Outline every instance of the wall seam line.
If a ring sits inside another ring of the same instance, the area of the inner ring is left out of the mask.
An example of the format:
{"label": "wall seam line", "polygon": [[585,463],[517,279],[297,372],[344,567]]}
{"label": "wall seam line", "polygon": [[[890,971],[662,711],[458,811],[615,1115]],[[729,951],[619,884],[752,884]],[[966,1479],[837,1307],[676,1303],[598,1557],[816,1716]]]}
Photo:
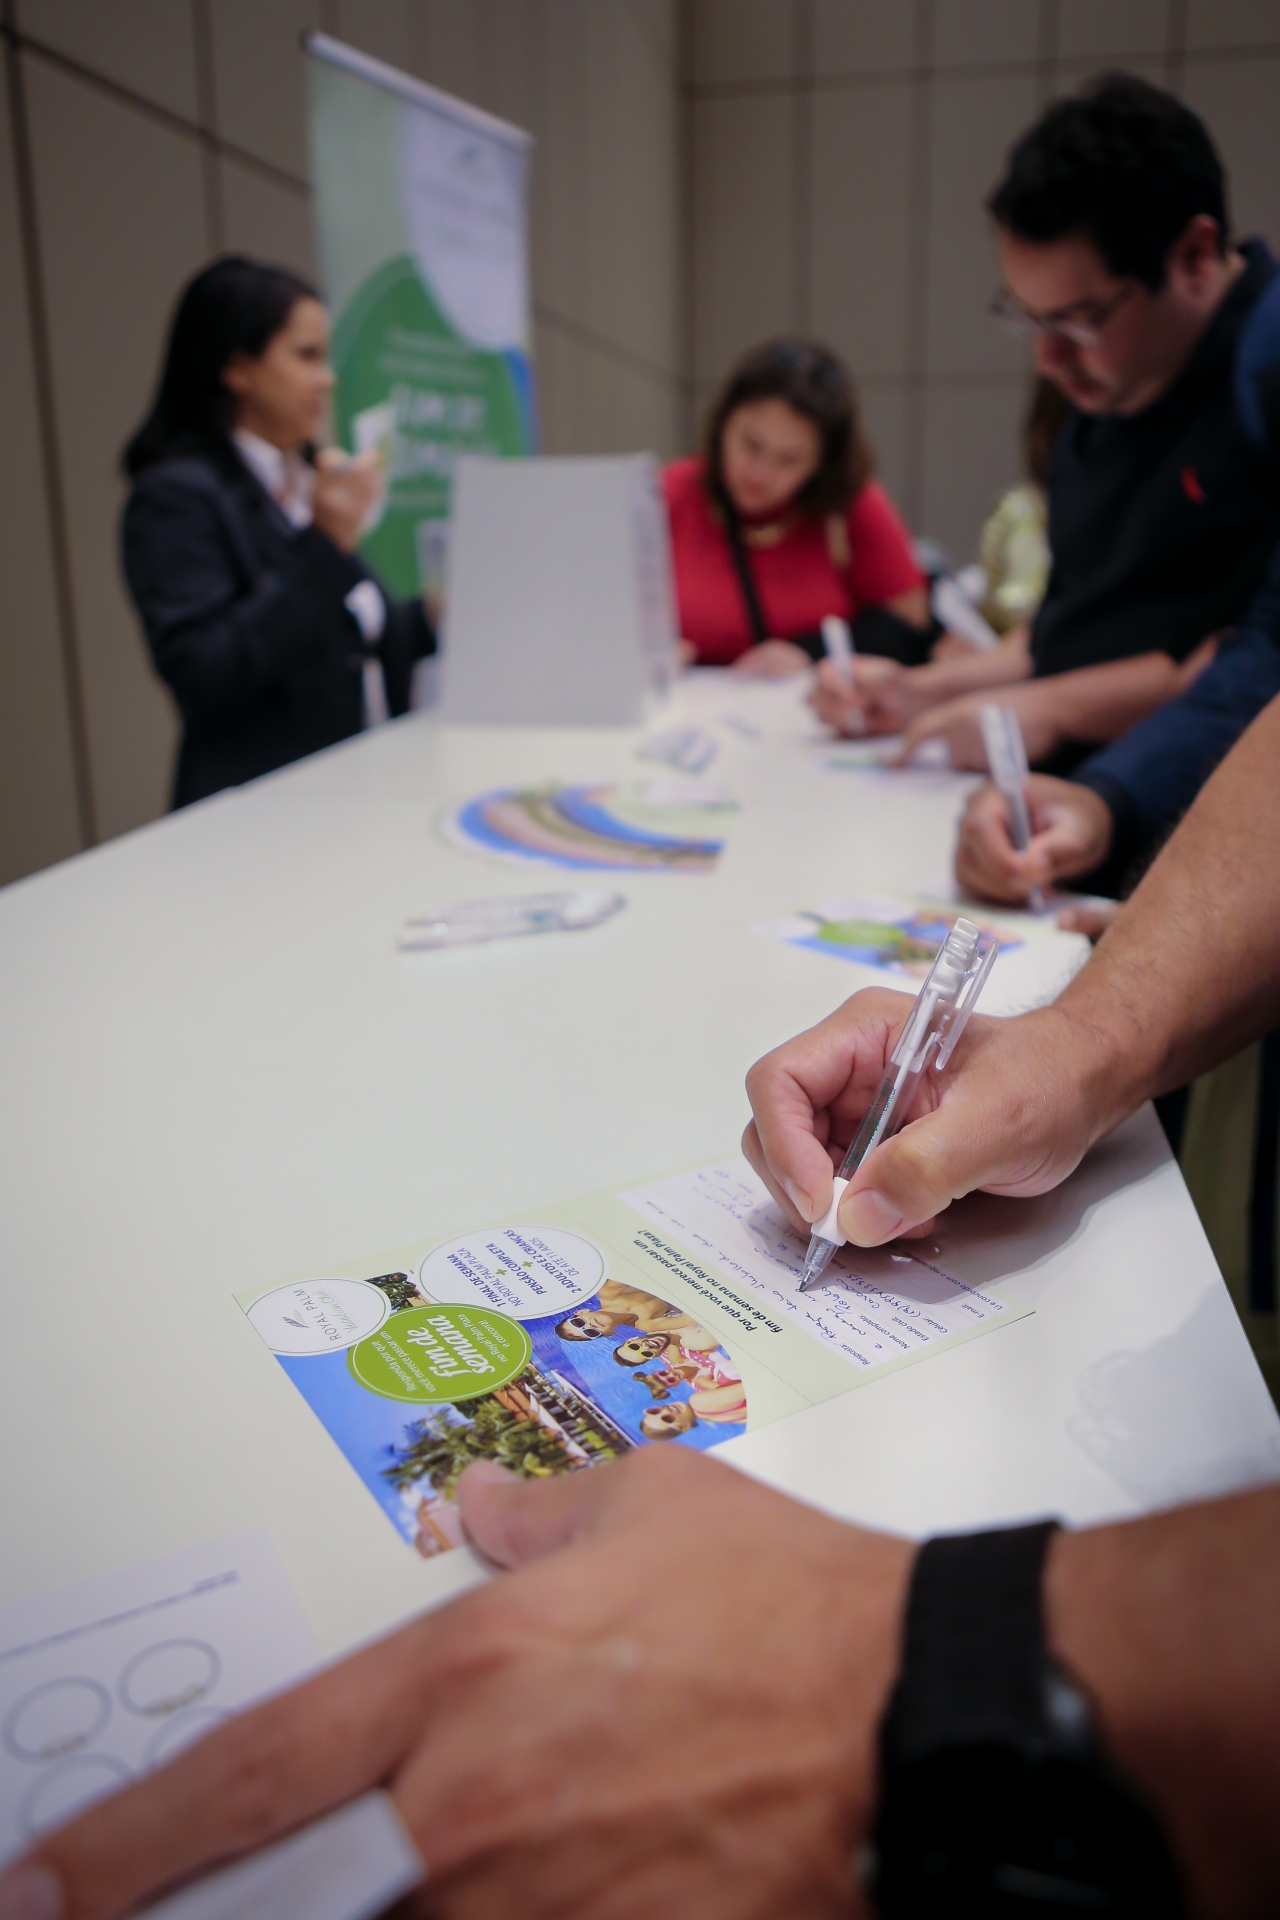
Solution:
{"label": "wall seam line", "polygon": [[693,0],[677,0],[677,62],[676,75],[679,140],[678,171],[679,218],[678,347],[681,385],[679,403],[678,444],[687,450],[694,446],[697,434],[696,401],[695,204],[696,135],[694,98],[691,85],[694,54]]}
{"label": "wall seam line", "polygon": [[917,0],[915,24],[916,66],[913,79],[908,214],[908,255],[906,265],[907,367],[910,378],[904,415],[903,474],[903,505],[910,524],[920,529],[923,507],[924,444],[927,419],[928,299],[929,295],[932,132],[931,59],[933,43],[933,0]]}
{"label": "wall seam line", "polygon": [[665,367],[606,335],[602,334],[539,300],[534,300],[531,305],[535,319],[566,337],[656,381],[668,383],[680,380],[679,370]]}
{"label": "wall seam line", "polygon": [[213,51],[210,0],[191,0],[191,11],[198,112],[201,132],[205,137],[200,140],[202,182],[208,243],[211,254],[221,254],[226,248],[225,206],[217,155],[211,144],[217,137],[216,81]]}
{"label": "wall seam line", "polygon": [[23,53],[84,84],[92,90],[134,110],[172,132],[207,147],[217,157],[232,160],[278,185],[309,199],[312,195],[310,182],[187,119],[177,113],[84,66],[55,49],[6,25],[2,37],[18,52]]}
{"label": "wall seam line", "polygon": [[791,319],[794,330],[802,334],[810,330],[812,306],[811,283],[813,245],[811,188],[813,140],[812,115],[812,89],[815,42],[813,0],[793,0],[793,62],[794,82],[792,92],[792,180]]}
{"label": "wall seam line", "polygon": [[77,819],[84,848],[98,844],[86,704],[75,620],[70,551],[61,460],[58,447],[52,366],[48,335],[48,310],[40,251],[33,167],[24,80],[16,34],[11,29],[12,0],[5,0],[4,57],[12,127],[12,142],[25,289],[54,584],[59,647],[70,736]]}
{"label": "wall seam line", "polygon": [[[922,61],[905,68],[874,69],[859,73],[814,74],[808,82],[814,92],[855,91],[889,85],[902,85],[924,80],[960,82],[991,78],[1034,77],[1040,63],[1037,54],[1012,60],[953,65]],[[687,83],[689,91],[698,99],[719,99],[786,96],[795,85],[794,78],[774,77],[749,80]]]}

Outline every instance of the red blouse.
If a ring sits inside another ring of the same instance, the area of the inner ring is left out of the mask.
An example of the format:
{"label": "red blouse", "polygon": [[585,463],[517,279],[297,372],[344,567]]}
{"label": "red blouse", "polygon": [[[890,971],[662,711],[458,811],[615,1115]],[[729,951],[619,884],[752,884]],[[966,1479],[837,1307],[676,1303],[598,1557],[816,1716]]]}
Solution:
{"label": "red blouse", "polygon": [[[824,617],[835,614],[851,621],[861,608],[884,602],[925,584],[914,559],[910,538],[888,496],[876,482],[867,483],[845,515],[849,562],[840,566],[832,554],[827,525],[821,517],[802,518],[772,545],[754,545],[749,538],[753,523],[746,521],[748,560],[770,637],[786,639],[817,629]],[[753,636],[725,530],[705,494],[702,460],[688,457],[668,465],[662,477],[670,524],[681,636],[695,646],[699,665],[729,665],[752,646]]]}

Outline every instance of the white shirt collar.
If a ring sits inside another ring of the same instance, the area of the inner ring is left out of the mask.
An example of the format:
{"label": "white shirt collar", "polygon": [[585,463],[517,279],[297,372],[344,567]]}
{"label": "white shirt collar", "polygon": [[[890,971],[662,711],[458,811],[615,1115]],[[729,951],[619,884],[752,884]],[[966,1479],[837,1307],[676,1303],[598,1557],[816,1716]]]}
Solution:
{"label": "white shirt collar", "polygon": [[276,446],[243,428],[234,430],[233,440],[242,459],[251,472],[296,528],[303,528],[311,523],[315,473],[297,453],[286,453]]}

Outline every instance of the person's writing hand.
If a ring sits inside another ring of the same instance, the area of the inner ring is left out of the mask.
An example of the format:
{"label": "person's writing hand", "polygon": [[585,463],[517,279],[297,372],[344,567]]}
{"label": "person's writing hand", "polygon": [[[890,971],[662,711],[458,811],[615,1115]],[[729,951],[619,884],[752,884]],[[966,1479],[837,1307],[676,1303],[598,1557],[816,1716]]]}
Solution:
{"label": "person's writing hand", "polygon": [[955,877],[965,893],[997,902],[1025,903],[1034,888],[1050,886],[1091,871],[1107,857],[1112,840],[1113,818],[1105,802],[1092,789],[1042,774],[1030,774],[1024,785],[1033,837],[1025,851],[1019,851],[1012,839],[1007,801],[992,784],[978,789],[970,798],[960,822],[955,859]]}
{"label": "person's writing hand", "polygon": [[378,499],[383,482],[381,461],[375,452],[352,456],[330,447],[318,453],[316,464],[316,481],[313,499],[314,522],[343,550],[348,551],[354,547]]}
{"label": "person's writing hand", "polygon": [[733,671],[749,676],[765,679],[776,679],[792,677],[808,670],[811,664],[809,656],[803,649],[790,642],[778,639],[768,639],[751,648],[734,662]]}
{"label": "person's writing hand", "polygon": [[[995,1194],[1029,1196],[1052,1189],[1073,1170],[1091,1143],[1119,1114],[1104,1122],[1105,1105],[1091,1084],[1089,1047],[1056,1006],[1014,1019],[972,1018],[945,1073],[924,1075],[902,1130],[868,1156],[851,1180],[839,1207],[839,1227],[851,1243],[868,1246],[927,1232],[950,1201],[979,1188]],[[753,1115],[742,1140],[744,1153],[796,1227],[805,1231],[831,1204],[833,1176],[875,1092],[914,999],[885,989],[864,989],[825,1020],[762,1058],[746,1077]]]}
{"label": "person's writing hand", "polygon": [[[617,1464],[531,1484],[485,1464],[464,1474],[459,1493],[467,1531],[490,1562],[514,1570],[213,1732],[171,1763],[43,1840],[0,1886],[0,1909],[55,1920],[110,1920],[177,1879],[260,1846],[378,1783],[386,1785],[427,1866],[427,1884],[405,1911],[439,1920],[508,1913],[534,1920],[573,1915],[646,1920],[657,1911],[722,1920],[830,1920],[864,1911],[853,1865],[872,1813],[875,1729],[893,1679],[911,1550],[907,1543],[845,1526],[680,1447],[651,1447]],[[15,1904],[25,1875],[29,1906]]]}
{"label": "person's writing hand", "polygon": [[820,661],[810,703],[820,720],[845,736],[897,734],[922,703],[910,670],[893,660],[876,656],[859,656],[854,660],[852,678],[842,664],[829,660]]}
{"label": "person's writing hand", "polygon": [[987,771],[987,761],[981,726],[981,707],[990,702],[1010,707],[1019,717],[1029,760],[1034,763],[1050,756],[1065,739],[1055,720],[1052,685],[1037,685],[1028,687],[1000,687],[943,702],[919,714],[905,729],[899,764],[906,764],[925,742],[945,741],[953,768],[966,771]]}

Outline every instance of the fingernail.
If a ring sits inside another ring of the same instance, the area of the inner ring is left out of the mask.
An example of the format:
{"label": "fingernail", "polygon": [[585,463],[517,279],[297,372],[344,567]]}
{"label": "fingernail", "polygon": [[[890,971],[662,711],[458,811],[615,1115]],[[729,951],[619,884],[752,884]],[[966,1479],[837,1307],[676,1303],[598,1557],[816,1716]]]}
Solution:
{"label": "fingernail", "polygon": [[61,1920],[64,1904],[60,1882],[52,1870],[42,1866],[29,1865],[18,1867],[0,1879],[0,1920]]}
{"label": "fingernail", "polygon": [[873,1246],[893,1238],[901,1229],[904,1217],[897,1207],[876,1189],[865,1189],[845,1196],[838,1214],[839,1225],[847,1240],[858,1245]]}
{"label": "fingernail", "polygon": [[818,1211],[810,1197],[792,1180],[784,1179],[782,1183],[787,1194],[797,1211],[806,1222],[811,1223],[817,1216]]}

